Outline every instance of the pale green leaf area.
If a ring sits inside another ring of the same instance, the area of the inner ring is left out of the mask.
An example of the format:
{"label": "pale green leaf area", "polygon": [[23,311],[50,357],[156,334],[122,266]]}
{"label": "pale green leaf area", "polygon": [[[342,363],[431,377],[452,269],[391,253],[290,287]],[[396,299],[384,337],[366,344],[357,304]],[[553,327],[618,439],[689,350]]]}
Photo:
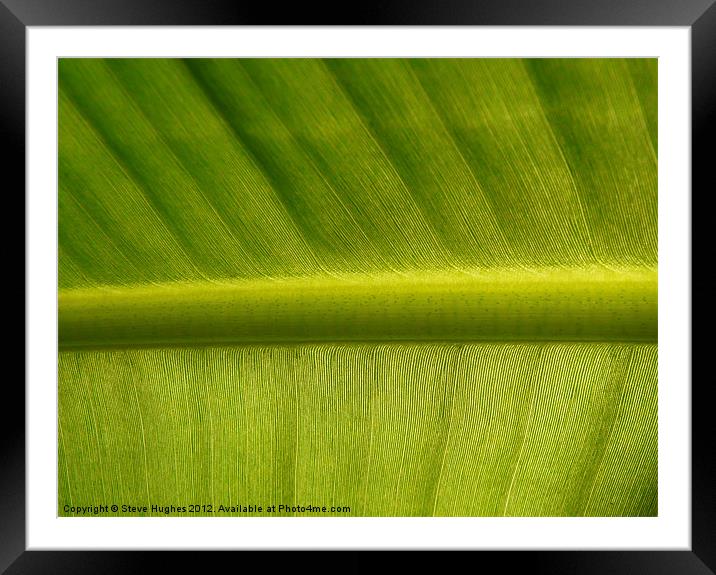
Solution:
{"label": "pale green leaf area", "polygon": [[62,352],[60,359],[61,444],[60,487],[63,502],[83,506],[99,500],[150,506],[200,502],[218,505],[285,505],[350,506],[352,515],[644,515],[656,511],[656,493],[651,482],[656,472],[656,347],[651,344],[396,344],[324,344]]}
{"label": "pale green leaf area", "polygon": [[349,506],[346,516],[650,516],[657,515],[657,65],[656,59],[60,59],[59,64],[59,515],[72,515],[64,505],[225,505]]}

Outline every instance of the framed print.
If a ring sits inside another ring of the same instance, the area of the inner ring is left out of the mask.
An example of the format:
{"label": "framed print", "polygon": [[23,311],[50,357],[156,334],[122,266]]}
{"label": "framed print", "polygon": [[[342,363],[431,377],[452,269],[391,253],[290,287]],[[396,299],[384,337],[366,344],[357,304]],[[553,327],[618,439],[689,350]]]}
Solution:
{"label": "framed print", "polygon": [[694,370],[691,301],[707,283],[692,276],[692,175],[706,174],[705,140],[713,104],[711,51],[716,14],[708,2],[674,6],[605,5],[589,14],[546,4],[503,14],[504,5],[391,8],[356,13],[357,22],[293,19],[271,21],[255,7],[244,16],[225,8],[64,4],[64,9],[7,1],[3,9],[5,133],[16,142],[10,164],[26,186],[26,410],[8,418],[2,557],[8,573],[149,568],[156,562],[192,567],[183,550],[342,550],[331,557],[357,571],[390,559],[377,550],[473,550],[490,565],[541,572],[707,572],[714,567],[713,426],[707,416],[706,385]]}

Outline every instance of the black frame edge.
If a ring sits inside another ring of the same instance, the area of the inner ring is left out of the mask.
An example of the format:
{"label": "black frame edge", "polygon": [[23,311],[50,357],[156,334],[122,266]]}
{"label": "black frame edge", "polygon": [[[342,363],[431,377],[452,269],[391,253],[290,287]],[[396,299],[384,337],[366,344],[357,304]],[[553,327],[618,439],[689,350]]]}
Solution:
{"label": "black frame edge", "polygon": [[[696,385],[696,377],[707,373],[705,363],[709,353],[710,338],[703,337],[710,314],[706,313],[713,290],[712,275],[698,265],[708,263],[713,238],[707,236],[709,224],[697,226],[697,218],[704,218],[703,211],[693,210],[697,195],[692,191],[692,309],[701,309],[699,314],[692,314],[692,549],[712,570],[716,571],[716,460],[713,442],[716,435],[716,422],[710,412],[708,378],[702,378]],[[716,114],[716,2],[698,18],[692,28],[692,190],[699,190],[702,198],[716,185],[713,169],[712,144]]]}
{"label": "black frame edge", "polygon": [[327,573],[406,572],[414,568],[421,572],[444,572],[446,568],[459,568],[472,563],[482,572],[531,573],[537,575],[552,575],[564,573],[586,575],[646,574],[651,575],[708,575],[712,573],[695,554],[687,551],[663,551],[647,552],[615,551],[611,552],[589,551],[514,551],[438,552],[432,553],[337,551],[240,552],[186,552],[136,551],[132,552],[102,551],[50,551],[46,552],[26,552],[6,571],[6,575],[100,573],[105,575],[130,573],[177,572],[204,573],[230,565],[242,566],[265,565],[273,571],[305,570],[314,573]]}
{"label": "black frame edge", "polygon": [[520,0],[376,0],[350,3],[349,9],[336,3],[286,3],[280,7],[270,3],[216,0],[1,0],[28,26],[99,25],[399,25],[496,25],[661,26],[689,26],[706,10],[713,0],[573,0],[540,0],[531,2]]}
{"label": "black frame edge", "polygon": [[[692,26],[692,189],[699,187],[704,195],[715,186],[710,149],[716,94],[716,3],[712,0],[608,0],[598,3],[581,0],[564,4],[559,0],[492,0],[486,1],[450,0],[437,4],[428,0],[395,0],[357,5],[353,12],[336,15],[303,5],[280,12],[270,4],[240,5],[232,2],[189,0],[0,0],[0,95],[5,101],[0,110],[0,132],[7,149],[5,159],[14,184],[9,190],[25,189],[25,47],[26,25],[260,25],[265,24],[450,25]],[[445,568],[455,558],[458,562],[474,561],[476,566],[547,573],[595,573],[706,574],[716,572],[716,461],[712,442],[716,434],[716,422],[709,410],[707,380],[692,385],[692,551],[538,551],[477,552],[478,557],[464,557],[464,553],[413,554],[374,552],[285,552],[280,553],[244,552],[240,561],[263,562],[277,568],[301,566],[355,572],[394,565]],[[147,572],[154,569],[203,570],[227,561],[236,564],[236,554],[141,551],[25,551],[25,410],[5,407],[0,446],[0,571],[10,574],[41,573],[104,573]],[[713,238],[705,236],[705,226],[694,226],[699,212],[692,209],[692,263],[709,262],[708,249]],[[692,265],[692,305],[709,303],[711,274]],[[696,375],[709,340],[697,336],[708,315],[694,317],[692,328],[692,374]],[[6,407],[24,405],[25,391],[10,379],[5,390]],[[26,290],[23,269],[23,295]]]}
{"label": "black frame edge", "polygon": [[[16,559],[25,550],[25,398],[24,389],[15,378],[7,378],[3,391],[3,415],[0,419],[0,498],[0,570]],[[16,213],[25,213],[24,197],[25,175],[25,25],[0,2],[0,97],[3,101],[0,111],[0,133],[3,143],[5,173],[10,176],[12,184],[6,188],[6,199],[19,198],[23,205]],[[22,294],[18,293],[21,286],[13,285],[12,289],[18,299],[25,298],[25,272],[23,255]],[[25,326],[22,332],[23,346],[25,341]],[[13,239],[11,246],[17,242],[17,235]],[[23,381],[25,380],[23,365]]]}

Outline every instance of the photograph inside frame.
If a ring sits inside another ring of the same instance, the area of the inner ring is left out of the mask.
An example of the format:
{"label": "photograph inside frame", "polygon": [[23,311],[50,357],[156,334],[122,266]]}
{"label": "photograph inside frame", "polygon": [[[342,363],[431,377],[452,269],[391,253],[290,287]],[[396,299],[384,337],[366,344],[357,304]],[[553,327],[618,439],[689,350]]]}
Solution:
{"label": "photograph inside frame", "polygon": [[657,60],[637,58],[229,59],[59,59],[58,237],[58,516],[65,516],[614,517],[657,516]]}

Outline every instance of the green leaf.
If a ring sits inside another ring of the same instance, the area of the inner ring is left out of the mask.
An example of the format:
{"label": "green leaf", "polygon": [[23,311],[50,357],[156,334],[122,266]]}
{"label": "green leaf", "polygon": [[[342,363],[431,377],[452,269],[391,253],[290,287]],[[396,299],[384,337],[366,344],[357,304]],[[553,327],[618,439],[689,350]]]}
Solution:
{"label": "green leaf", "polygon": [[[657,165],[656,60],[586,59],[255,59],[60,59],[59,64],[59,514],[78,515],[77,507],[131,504],[148,508],[125,514],[163,515],[167,506],[213,505],[213,515],[313,515],[291,506],[349,506],[341,515],[557,516],[657,514]],[[242,505],[262,506],[263,511],[242,512]]]}

